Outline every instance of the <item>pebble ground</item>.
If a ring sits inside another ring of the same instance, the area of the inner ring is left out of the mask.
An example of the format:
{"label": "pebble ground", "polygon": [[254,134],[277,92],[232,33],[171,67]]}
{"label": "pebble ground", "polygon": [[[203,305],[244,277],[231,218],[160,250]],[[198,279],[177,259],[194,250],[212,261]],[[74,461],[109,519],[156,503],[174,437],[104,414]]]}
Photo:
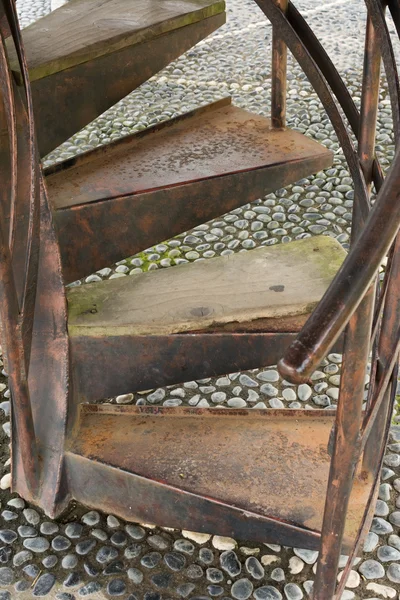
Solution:
{"label": "pebble ground", "polygon": [[[0,376],[0,600],[42,597],[70,600],[119,597],[123,600],[214,599],[299,600],[310,596],[317,557],[316,552],[156,527],[149,524],[134,524],[75,505],[57,522],[51,522],[37,509],[10,492],[9,466],[10,396],[5,375]],[[91,284],[109,278],[136,276],[144,271],[175,266],[184,263],[320,234],[335,237],[346,247],[348,243],[353,203],[352,182],[337,139],[316,95],[293,59],[289,56],[288,99],[288,125],[330,147],[335,153],[334,167],[263,198],[114,265],[108,265],[74,285]],[[228,24],[176,61],[47,157],[44,164],[50,164],[230,94],[237,105],[265,116],[269,113],[271,28],[252,0],[228,0]],[[312,385],[293,386],[280,379],[275,366],[121,396],[105,401],[120,404],[135,404],[277,408],[334,408],[338,395],[341,355],[331,353],[313,376]],[[400,427],[394,418],[374,519],[361,556],[354,567],[342,600],[400,599]],[[355,100],[359,104],[365,11],[362,1],[335,0],[321,5],[309,0],[297,3],[337,65]],[[390,164],[394,153],[391,112],[384,78],[380,97],[377,147],[384,169]],[[23,27],[50,12],[50,0],[20,0],[17,4]],[[340,569],[346,564],[342,556]]]}

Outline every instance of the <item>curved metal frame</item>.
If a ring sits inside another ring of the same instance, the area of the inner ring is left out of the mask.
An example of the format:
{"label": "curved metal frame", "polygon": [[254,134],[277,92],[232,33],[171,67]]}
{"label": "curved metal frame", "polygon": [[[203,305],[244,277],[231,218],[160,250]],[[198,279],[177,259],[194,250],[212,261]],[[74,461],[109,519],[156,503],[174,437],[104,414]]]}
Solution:
{"label": "curved metal frame", "polygon": [[[338,72],[308,25],[289,0],[254,0],[273,24],[273,66],[272,121],[277,128],[285,126],[286,46],[290,49],[313,85],[334,127],[354,181],[355,195],[351,251],[321,302],[279,364],[280,373],[293,382],[305,381],[345,330],[345,351],[334,435],[328,494],[326,500],[314,600],[328,600],[335,595],[336,576],[343,534],[344,519],[358,463],[374,478],[369,503],[359,527],[359,534],[336,593],[339,598],[370,518],[379,479],[395,394],[400,344],[400,149],[385,181],[374,150],[381,58],[388,78],[393,116],[396,145],[400,134],[400,85],[393,50],[384,15],[385,3],[380,0],[365,0],[368,12],[364,61],[362,104],[359,112]],[[9,174],[0,204],[3,217],[0,221],[0,317],[2,332],[7,341],[5,359],[14,401],[13,424],[17,454],[14,458],[13,475],[23,474],[24,483],[18,485],[19,492],[46,505],[48,513],[57,512],[68,499],[62,462],[68,403],[68,339],[66,329],[66,309],[59,254],[41,171],[34,129],[32,101],[27,68],[13,0],[0,0],[0,91],[3,98],[0,115],[4,119],[8,133],[7,147],[0,150],[10,157]],[[4,39],[11,34],[16,48],[21,72],[22,94],[15,88],[7,62]],[[367,410],[363,412],[365,374],[372,347],[372,365]],[[387,4],[400,34],[400,0],[390,0]],[[389,259],[383,285],[378,284],[379,267],[389,252]],[[359,143],[356,149],[340,109],[346,116]],[[50,366],[47,381],[38,383],[43,369],[42,359]],[[43,425],[33,418],[44,406],[48,414]],[[371,211],[370,190],[373,182],[379,194]],[[41,455],[38,438],[46,449]]]}

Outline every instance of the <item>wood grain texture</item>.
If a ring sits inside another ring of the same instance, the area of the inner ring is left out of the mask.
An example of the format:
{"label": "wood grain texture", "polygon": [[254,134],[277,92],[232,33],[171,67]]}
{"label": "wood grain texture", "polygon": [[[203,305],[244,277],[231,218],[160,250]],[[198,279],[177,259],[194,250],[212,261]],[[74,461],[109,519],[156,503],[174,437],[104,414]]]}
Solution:
{"label": "wood grain texture", "polygon": [[[223,12],[225,8],[224,0],[72,0],[65,5],[29,26],[23,31],[23,37],[31,81],[45,77],[68,68],[116,51],[120,49],[147,41],[173,30]],[[18,73],[16,54],[10,45],[9,49],[11,66]]]}
{"label": "wood grain texture", "polygon": [[149,334],[170,334],[211,328],[221,324],[254,322],[259,319],[291,317],[309,313],[319,301],[345,257],[345,252],[337,241],[329,237],[320,236],[208,260],[133,276],[111,280],[80,288],[72,288],[68,294],[69,310],[69,335],[87,335],[104,336],[124,334],[144,335]]}

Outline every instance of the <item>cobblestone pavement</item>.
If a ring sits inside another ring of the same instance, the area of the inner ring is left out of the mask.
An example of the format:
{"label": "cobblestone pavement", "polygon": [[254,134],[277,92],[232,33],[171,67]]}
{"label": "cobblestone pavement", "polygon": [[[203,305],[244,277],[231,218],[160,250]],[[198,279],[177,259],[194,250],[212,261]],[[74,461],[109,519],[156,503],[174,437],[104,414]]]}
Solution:
{"label": "cobblestone pavement", "polygon": [[[124,600],[167,600],[173,598],[239,600],[298,600],[309,597],[318,553],[309,551],[156,527],[149,524],[128,524],[119,519],[75,505],[57,522],[51,522],[39,511],[9,491],[10,394],[4,372],[0,380],[0,495],[0,599],[43,597],[70,600],[120,597]],[[91,284],[102,279],[130,276],[152,269],[166,268],[183,263],[320,234],[336,237],[346,248],[348,243],[353,199],[352,181],[334,132],[314,92],[296,63],[289,58],[288,123],[292,127],[324,143],[336,153],[333,167],[241,208],[115,265],[109,265],[74,285]],[[263,115],[269,113],[271,28],[251,0],[227,0],[229,16],[228,24],[170,66],[47,157],[46,164],[69,157],[231,93],[236,104]],[[341,355],[331,353],[313,376],[312,385],[293,386],[280,379],[275,366],[128,395],[106,400],[118,404],[147,404],[273,408],[334,408],[338,395]],[[373,524],[342,599],[400,599],[400,425],[394,425],[389,442]],[[359,102],[365,13],[362,1],[335,0],[321,4],[308,0],[297,3],[336,62],[355,99]],[[394,154],[391,117],[386,85],[383,79],[379,108],[378,153],[385,168]],[[19,0],[18,6],[23,26],[50,11],[50,0]]]}

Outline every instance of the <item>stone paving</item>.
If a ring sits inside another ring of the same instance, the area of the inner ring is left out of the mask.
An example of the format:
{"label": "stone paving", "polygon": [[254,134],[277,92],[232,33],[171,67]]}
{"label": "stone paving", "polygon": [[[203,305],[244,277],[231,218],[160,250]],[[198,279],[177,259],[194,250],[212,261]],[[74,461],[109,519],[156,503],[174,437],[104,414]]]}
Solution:
{"label": "stone paving", "polygon": [[[167,600],[173,598],[239,600],[297,600],[310,597],[317,558],[317,552],[155,527],[150,524],[134,524],[73,504],[62,518],[52,523],[41,512],[11,493],[9,472],[10,396],[4,371],[0,379],[0,499],[0,599],[45,597],[70,600],[120,597],[124,600]],[[344,246],[348,245],[353,199],[352,181],[333,129],[309,83],[293,59],[289,58],[288,105],[288,125],[330,147],[336,155],[333,167],[185,233],[114,265],[109,265],[73,285],[92,284],[102,279],[137,275],[143,271],[174,266],[187,262],[321,234],[336,237]],[[66,158],[229,94],[236,104],[263,115],[269,113],[271,28],[252,0],[228,0],[228,24],[186,54],[48,156],[46,165]],[[280,379],[275,366],[121,396],[103,401],[121,404],[137,404],[274,408],[334,408],[338,395],[341,355],[331,353],[313,376],[311,385],[293,386]],[[362,555],[357,559],[342,600],[400,598],[400,425],[393,425],[374,518]],[[336,0],[320,5],[310,0],[301,0],[298,5],[334,59],[351,92],[359,103],[365,12],[362,1]],[[394,151],[391,116],[386,84],[383,79],[380,99],[377,147],[384,169],[391,163]],[[50,11],[50,0],[22,0],[17,3],[23,26]],[[342,571],[347,559],[343,555],[340,566]]]}

